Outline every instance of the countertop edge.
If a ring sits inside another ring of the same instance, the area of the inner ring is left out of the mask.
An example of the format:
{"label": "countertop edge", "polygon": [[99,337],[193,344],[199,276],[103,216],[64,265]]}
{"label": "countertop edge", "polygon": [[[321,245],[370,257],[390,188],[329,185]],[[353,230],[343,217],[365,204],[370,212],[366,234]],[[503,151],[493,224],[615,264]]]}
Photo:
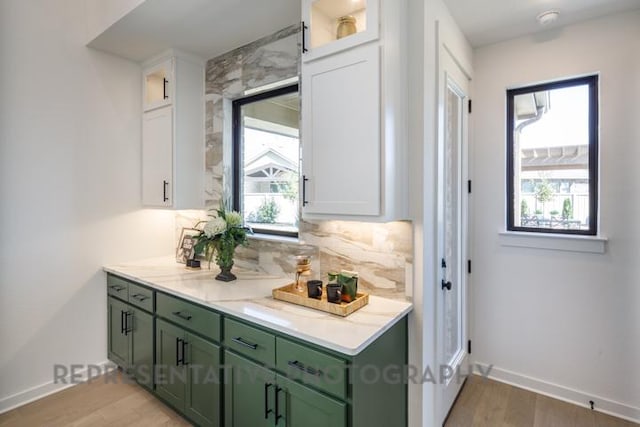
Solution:
{"label": "countertop edge", "polygon": [[[343,354],[350,357],[357,356],[372,343],[390,329],[413,310],[413,303],[406,301],[407,307],[396,315],[368,338],[356,347],[351,348],[342,346],[322,339],[315,336],[307,335],[300,331],[292,330],[277,324],[269,322],[263,319],[257,319],[240,312],[231,309],[223,305],[214,302],[206,301],[161,285],[123,272],[112,267],[104,266],[103,271],[150,287],[154,289],[218,311],[259,325],[290,336]],[[265,323],[257,323],[256,320],[260,320]],[[263,297],[266,299],[273,299],[270,297]],[[317,311],[309,308],[304,309]]]}

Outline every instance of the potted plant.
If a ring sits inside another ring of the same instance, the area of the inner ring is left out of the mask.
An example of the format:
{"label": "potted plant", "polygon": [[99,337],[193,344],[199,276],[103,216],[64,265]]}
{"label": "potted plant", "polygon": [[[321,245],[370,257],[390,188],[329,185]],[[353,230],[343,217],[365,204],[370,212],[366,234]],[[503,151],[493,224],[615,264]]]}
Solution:
{"label": "potted plant", "polygon": [[210,267],[213,256],[215,255],[216,263],[220,268],[220,273],[214,278],[221,281],[232,281],[237,278],[231,271],[234,264],[234,254],[236,246],[247,244],[247,234],[251,232],[250,228],[244,226],[242,217],[239,212],[226,210],[222,204],[221,208],[216,210],[216,215],[210,215],[212,219],[206,222],[200,234],[196,236],[197,240],[195,247],[196,253],[203,254],[208,261]]}

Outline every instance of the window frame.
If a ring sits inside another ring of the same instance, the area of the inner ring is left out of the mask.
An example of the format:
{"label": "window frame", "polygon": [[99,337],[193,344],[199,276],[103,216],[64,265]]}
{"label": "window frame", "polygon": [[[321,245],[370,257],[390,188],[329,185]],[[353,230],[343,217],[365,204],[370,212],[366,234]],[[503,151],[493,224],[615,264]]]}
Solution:
{"label": "window frame", "polygon": [[[299,92],[299,84],[295,83],[241,98],[232,101],[232,144],[233,148],[232,153],[232,198],[233,210],[240,212],[244,218],[244,214],[241,210],[241,180],[243,171],[242,166],[242,129],[240,121],[242,107],[245,105],[295,92]],[[298,238],[300,231],[294,232],[251,227],[256,234]],[[300,211],[300,195],[298,195],[298,211]],[[300,170],[297,177],[300,181]]]}
{"label": "window frame", "polygon": [[[599,170],[598,164],[599,128],[599,103],[598,99],[599,91],[599,76],[597,74],[561,80],[509,89],[506,90],[507,100],[507,107],[506,111],[507,123],[506,129],[507,155],[507,231],[555,234],[583,235],[592,236],[598,235],[598,192]],[[515,96],[528,93],[571,87],[587,85],[589,96],[589,116],[588,120],[589,136],[589,151],[588,155],[589,163],[588,171],[589,177],[589,228],[584,230],[560,229],[515,226],[515,209],[514,198],[515,194],[514,183],[514,102]]]}

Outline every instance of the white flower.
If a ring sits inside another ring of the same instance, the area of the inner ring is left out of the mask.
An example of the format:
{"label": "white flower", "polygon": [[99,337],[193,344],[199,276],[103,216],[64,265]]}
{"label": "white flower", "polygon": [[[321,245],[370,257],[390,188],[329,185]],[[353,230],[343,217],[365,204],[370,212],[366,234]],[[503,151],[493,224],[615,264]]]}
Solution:
{"label": "white flower", "polygon": [[229,227],[238,227],[242,225],[242,218],[241,214],[235,211],[227,211],[225,214],[227,223]]}
{"label": "white flower", "polygon": [[226,223],[224,219],[217,217],[211,220],[205,224],[204,228],[204,232],[206,237],[210,238],[222,233],[226,230]]}

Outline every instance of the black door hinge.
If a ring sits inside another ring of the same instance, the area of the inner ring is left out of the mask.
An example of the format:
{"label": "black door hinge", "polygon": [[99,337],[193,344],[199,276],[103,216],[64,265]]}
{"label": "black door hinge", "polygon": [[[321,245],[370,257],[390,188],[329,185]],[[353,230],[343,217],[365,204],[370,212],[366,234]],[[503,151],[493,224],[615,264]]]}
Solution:
{"label": "black door hinge", "polygon": [[471,354],[471,340],[468,340],[468,354]]}
{"label": "black door hinge", "polygon": [[468,101],[468,113],[472,113],[472,101],[470,98]]}
{"label": "black door hinge", "polygon": [[472,192],[472,181],[470,180],[468,180],[468,193],[471,194]]}
{"label": "black door hinge", "polygon": [[471,265],[472,265],[472,261],[469,259],[467,263],[467,266],[468,274],[471,274],[472,270]]}

